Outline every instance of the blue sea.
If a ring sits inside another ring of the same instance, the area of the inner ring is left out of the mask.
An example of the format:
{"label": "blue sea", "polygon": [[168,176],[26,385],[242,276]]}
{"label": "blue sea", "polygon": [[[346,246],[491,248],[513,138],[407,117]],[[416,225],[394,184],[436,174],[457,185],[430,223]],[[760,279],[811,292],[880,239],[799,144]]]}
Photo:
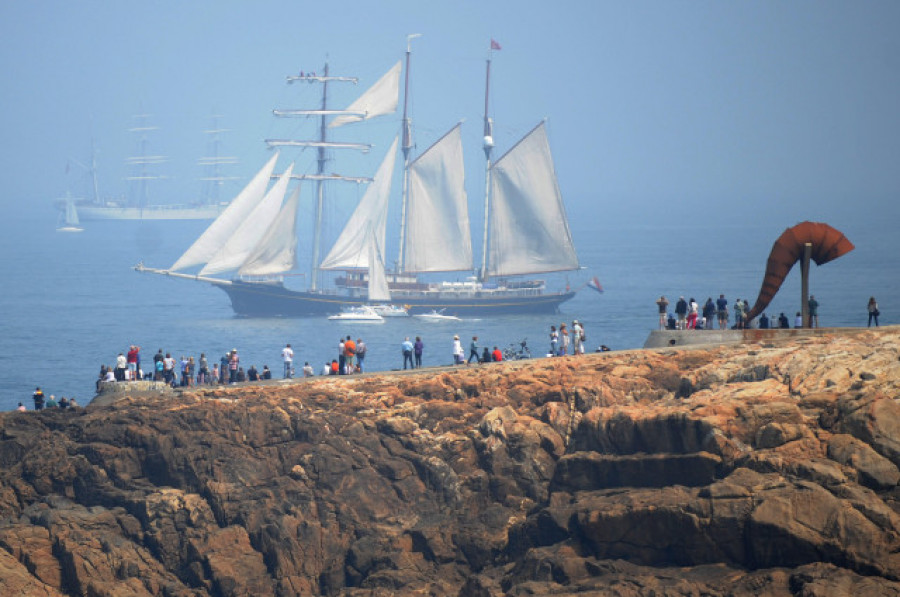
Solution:
{"label": "blue sea", "polygon": [[[203,283],[134,272],[133,266],[142,260],[150,267],[169,267],[209,223],[200,222],[86,222],[82,233],[56,232],[53,212],[42,211],[0,221],[3,290],[0,294],[0,410],[13,410],[21,400],[30,409],[35,386],[57,396],[76,397],[82,405],[90,401],[101,364],[110,364],[133,343],[141,346],[145,364],[159,348],[176,356],[206,353],[212,365],[223,353],[236,347],[244,365],[269,366],[278,378],[282,371],[280,352],[286,342],[293,345],[298,370],[306,360],[318,371],[336,355],[339,337],[363,338],[369,346],[368,370],[392,370],[402,365],[399,346],[405,336],[424,338],[426,365],[450,364],[452,337],[458,334],[466,347],[471,336],[478,335],[481,345],[504,347],[525,338],[536,356],[547,352],[549,327],[577,319],[584,323],[589,351],[604,343],[614,350],[640,348],[657,321],[655,300],[663,293],[673,302],[681,295],[702,302],[723,292],[732,305],[736,296],[755,302],[771,246],[784,229],[798,222],[759,219],[740,223],[651,223],[635,218],[586,219],[573,217],[572,228],[583,271],[546,277],[551,288],[562,289],[567,283],[581,291],[557,315],[500,317],[428,324],[411,318],[391,319],[380,325],[336,323],[325,319],[235,318],[225,293]],[[860,219],[830,222],[856,244],[856,250],[833,262],[811,270],[811,292],[819,299],[821,326],[865,326],[868,297],[877,297],[884,325],[900,321],[900,238],[891,219]],[[795,267],[767,312],[791,314],[799,310],[799,267]],[[602,294],[583,285],[595,275],[605,289]]]}

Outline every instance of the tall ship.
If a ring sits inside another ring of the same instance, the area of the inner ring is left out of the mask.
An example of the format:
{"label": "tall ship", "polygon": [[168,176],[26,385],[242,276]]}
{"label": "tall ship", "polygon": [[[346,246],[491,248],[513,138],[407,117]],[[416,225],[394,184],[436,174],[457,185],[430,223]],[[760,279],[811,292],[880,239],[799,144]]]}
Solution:
{"label": "tall ship", "polygon": [[[214,126],[204,132],[209,136],[209,155],[200,159],[199,164],[205,170],[202,179],[206,191],[202,199],[190,203],[180,204],[154,203],[150,199],[150,189],[153,182],[165,178],[159,171],[159,166],[167,161],[167,156],[150,154],[149,134],[159,129],[147,122],[148,114],[134,116],[139,122],[128,131],[136,135],[138,148],[137,155],[125,159],[131,173],[125,178],[129,184],[129,194],[115,199],[105,199],[100,196],[95,157],[92,150],[91,163],[84,167],[90,175],[91,199],[78,199],[75,206],[81,221],[106,220],[212,220],[221,215],[227,205],[219,200],[219,189],[223,182],[234,179],[221,174],[222,165],[236,163],[236,158],[219,156],[219,135],[225,131],[217,126],[217,117],[214,116]],[[57,201],[56,206],[60,213],[65,213],[68,207],[64,201]]]}
{"label": "tall ship", "polygon": [[[325,173],[329,150],[368,150],[369,145],[330,140],[330,130],[396,112],[399,104],[401,60],[345,110],[329,108],[329,85],[356,79],[330,75],[327,63],[322,75],[304,74],[287,78],[322,85],[320,108],[273,111],[278,117],[314,117],[318,122],[319,137],[311,141],[267,139],[270,148],[311,147],[317,150],[316,174],[293,174],[293,163],[281,175],[272,175],[279,156],[277,152],[226,209],[169,269],[158,269],[139,264],[136,270],[210,283],[227,293],[236,314],[244,316],[315,316],[375,303],[401,305],[411,314],[436,311],[458,316],[554,312],[575,294],[571,289],[549,290],[545,280],[525,277],[580,269],[549,148],[545,122],[541,122],[496,160],[489,107],[491,53],[487,58],[483,147],[485,159],[484,221],[480,264],[475,262],[465,186],[461,124],[457,124],[419,155],[412,156],[412,133],[408,111],[410,39],[407,43],[402,126],[372,179]],[[347,180],[369,183],[363,196],[324,257],[320,257],[325,184]],[[310,180],[315,184],[311,261],[305,290],[286,287],[285,280],[297,271],[297,225],[299,184],[284,202],[291,180]],[[389,200],[395,161],[403,155],[398,254],[394,268],[386,268],[385,257]],[[423,278],[467,271],[465,281],[427,281]],[[331,284],[321,283],[328,273]]]}

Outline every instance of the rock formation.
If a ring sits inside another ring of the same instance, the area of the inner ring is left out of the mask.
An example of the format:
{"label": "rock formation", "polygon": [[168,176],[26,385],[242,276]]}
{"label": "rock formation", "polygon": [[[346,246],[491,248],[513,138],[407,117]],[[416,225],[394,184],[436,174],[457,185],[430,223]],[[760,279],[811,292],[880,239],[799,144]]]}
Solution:
{"label": "rock formation", "polygon": [[170,596],[413,595],[493,597],[535,595],[900,595],[900,359],[900,329],[884,329],[702,350],[633,351],[355,378],[321,378],[284,385],[247,385],[196,390],[174,395],[130,396],[113,405],[79,410],[0,414],[0,595]]}

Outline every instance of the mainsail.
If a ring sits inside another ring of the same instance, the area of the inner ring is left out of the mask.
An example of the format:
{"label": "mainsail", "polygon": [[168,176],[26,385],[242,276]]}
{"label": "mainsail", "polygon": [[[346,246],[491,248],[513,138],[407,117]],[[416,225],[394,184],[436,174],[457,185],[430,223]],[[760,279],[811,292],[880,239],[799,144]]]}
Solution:
{"label": "mainsail", "polygon": [[332,128],[359,121],[396,112],[399,100],[399,85],[401,64],[399,60],[394,66],[345,110],[345,112],[354,112],[361,115],[351,114],[336,116],[328,126]]}
{"label": "mainsail", "polygon": [[375,242],[381,247],[385,246],[388,199],[397,150],[398,140],[396,136],[387,154],[375,175],[374,179],[328,254],[320,265],[320,269],[366,269],[368,265],[368,247],[370,236],[374,235]]}
{"label": "mainsail", "polygon": [[168,271],[175,271],[206,263],[216,254],[232,235],[247,219],[250,213],[262,199],[278,157],[277,152],[254,177],[221,214],[176,262],[172,266]]}
{"label": "mainsail", "polygon": [[460,122],[409,165],[409,185],[407,209],[407,232],[405,242],[403,271],[408,272],[427,272],[460,271],[472,269],[472,251],[466,192]]}
{"label": "mainsail", "polygon": [[299,201],[300,186],[297,186],[283,206],[263,237],[240,268],[238,272],[239,276],[260,276],[280,274],[293,269],[296,265],[296,250],[297,246],[296,223]]}
{"label": "mainsail", "polygon": [[530,132],[491,167],[491,208],[487,275],[502,276],[572,270],[579,266],[558,185],[545,127],[543,121]]}
{"label": "mainsail", "polygon": [[260,241],[278,214],[292,173],[293,165],[290,165],[264,197],[221,248],[200,271],[200,275],[208,275],[238,269],[248,257],[254,248]]}

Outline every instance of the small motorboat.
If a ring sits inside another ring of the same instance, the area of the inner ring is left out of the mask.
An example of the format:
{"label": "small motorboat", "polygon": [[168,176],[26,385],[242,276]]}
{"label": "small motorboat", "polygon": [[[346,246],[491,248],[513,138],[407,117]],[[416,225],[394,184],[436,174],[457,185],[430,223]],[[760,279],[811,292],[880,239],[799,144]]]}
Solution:
{"label": "small motorboat", "polygon": [[366,306],[360,306],[347,309],[336,315],[329,316],[328,319],[334,321],[345,321],[359,323],[384,323],[384,318],[376,312],[372,307]]}
{"label": "small motorboat", "polygon": [[439,322],[444,321],[460,321],[459,317],[452,315],[444,315],[443,310],[439,311],[433,310],[430,313],[416,314],[412,316],[425,321]]}
{"label": "small motorboat", "polygon": [[409,315],[408,310],[404,307],[391,304],[381,304],[377,305],[372,305],[371,308],[379,315],[383,317],[408,317]]}

